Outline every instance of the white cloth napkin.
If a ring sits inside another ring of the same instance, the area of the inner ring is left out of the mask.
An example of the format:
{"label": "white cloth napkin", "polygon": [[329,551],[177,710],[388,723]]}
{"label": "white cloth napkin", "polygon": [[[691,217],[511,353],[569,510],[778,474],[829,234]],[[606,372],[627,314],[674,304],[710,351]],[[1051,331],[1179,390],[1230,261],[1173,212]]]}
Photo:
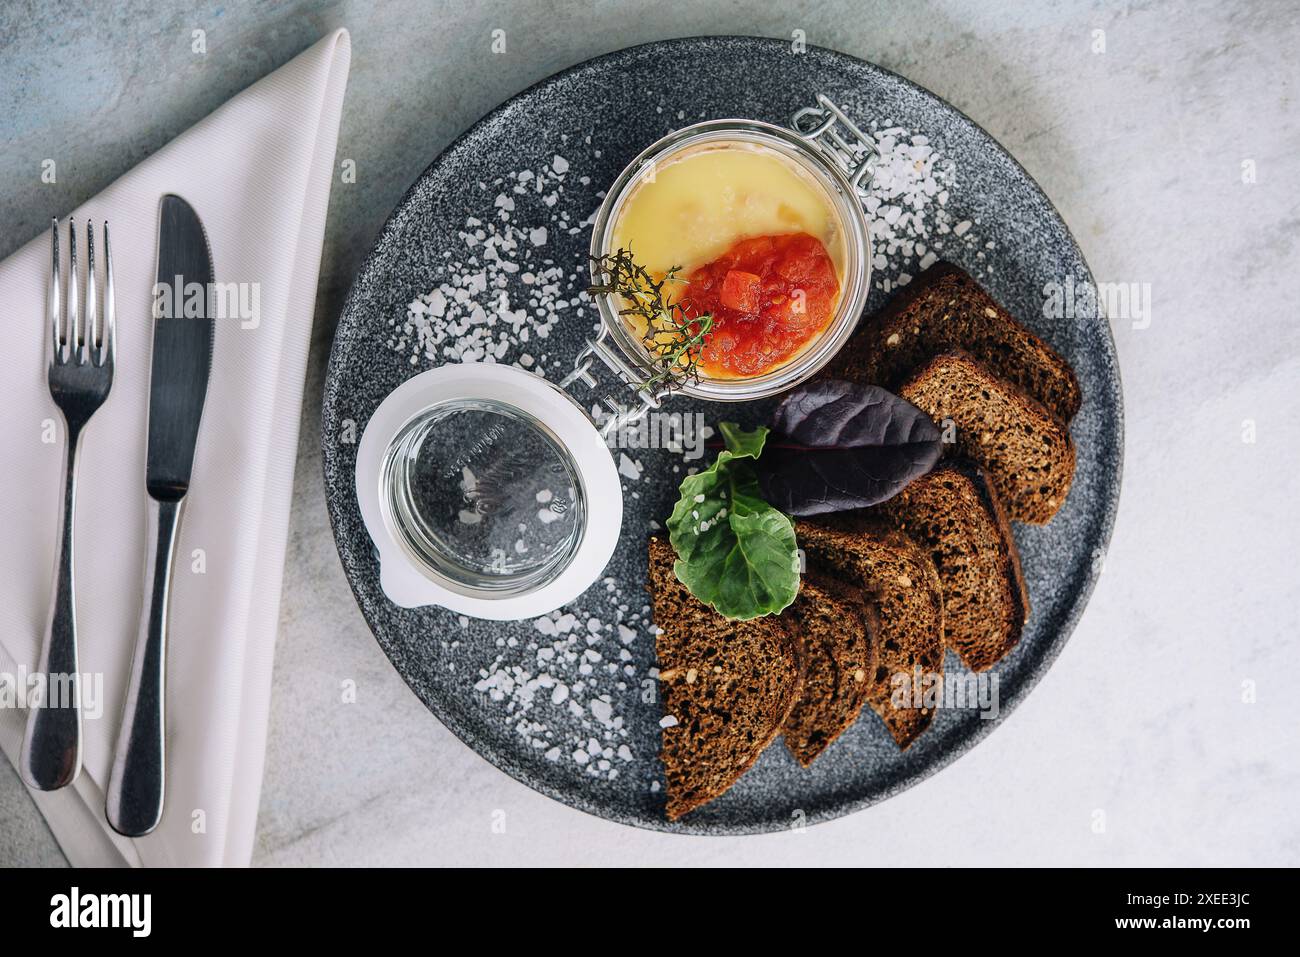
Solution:
{"label": "white cloth napkin", "polygon": [[[51,210],[76,217],[84,249],[84,219],[110,221],[118,326],[117,368],[111,395],[89,424],[83,440],[75,529],[81,673],[102,674],[102,715],[84,720],[84,768],[74,786],[34,797],[73,865],[246,865],[251,858],[264,758],[274,649],[303,387],[338,129],[350,58],[350,36],[340,29],[228,102],[75,211]],[[158,202],[167,191],[188,199],[206,226],[217,281],[260,284],[260,323],[245,329],[238,320],[218,320],[212,368],[187,505],[177,546],[171,608],[167,695],[167,791],[164,818],[154,834],[132,841],[111,833],[104,816],[104,794],[143,595],[145,439]],[[44,314],[50,256],[48,233],[42,233],[0,265],[0,408],[0,450],[0,672],[17,679],[34,669],[47,616],[55,557],[64,426],[47,389]],[[0,707],[0,747],[16,764],[27,711]],[[57,422],[57,441],[48,442],[47,422]]]}

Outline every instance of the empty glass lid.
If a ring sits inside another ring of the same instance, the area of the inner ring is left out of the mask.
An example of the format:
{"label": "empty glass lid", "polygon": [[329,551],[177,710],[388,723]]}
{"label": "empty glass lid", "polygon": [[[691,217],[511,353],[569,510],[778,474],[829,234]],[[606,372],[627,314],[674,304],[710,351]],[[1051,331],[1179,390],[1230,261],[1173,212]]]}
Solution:
{"label": "empty glass lid", "polygon": [[545,425],[505,403],[489,400],[452,400],[433,406],[410,421],[393,441],[385,462],[383,482],[399,534],[418,557],[451,578],[475,589],[519,593],[554,575],[573,559],[586,521],[583,483],[569,454]]}
{"label": "empty glass lid", "polygon": [[508,366],[476,364],[440,367],[414,376],[385,398],[366,425],[357,454],[357,501],[380,560],[380,583],[388,597],[403,607],[437,604],[474,617],[502,620],[534,617],[571,601],[600,576],[617,543],[622,517],[622,490],[612,457],[594,423],[569,395],[537,375]]}

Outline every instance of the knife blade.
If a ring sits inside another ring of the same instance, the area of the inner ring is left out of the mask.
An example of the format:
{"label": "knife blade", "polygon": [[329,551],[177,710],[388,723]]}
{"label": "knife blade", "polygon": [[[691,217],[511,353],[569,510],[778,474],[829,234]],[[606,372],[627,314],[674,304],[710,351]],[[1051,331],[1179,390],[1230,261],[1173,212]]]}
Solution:
{"label": "knife blade", "polygon": [[161,820],[165,798],[166,754],[165,672],[172,560],[189,484],[211,367],[215,335],[215,318],[208,309],[213,270],[206,234],[195,210],[181,197],[169,194],[160,200],[152,351],[147,432],[146,491],[146,556],[144,566],[144,598],[114,758],[106,791],[105,814],[111,826],[124,836],[139,837],[152,831]]}
{"label": "knife blade", "polygon": [[208,294],[214,275],[205,232],[195,210],[181,196],[165,195],[160,202],[153,347],[151,363],[146,482],[151,498],[183,497],[188,486],[210,370],[215,328],[214,318],[208,315]]}

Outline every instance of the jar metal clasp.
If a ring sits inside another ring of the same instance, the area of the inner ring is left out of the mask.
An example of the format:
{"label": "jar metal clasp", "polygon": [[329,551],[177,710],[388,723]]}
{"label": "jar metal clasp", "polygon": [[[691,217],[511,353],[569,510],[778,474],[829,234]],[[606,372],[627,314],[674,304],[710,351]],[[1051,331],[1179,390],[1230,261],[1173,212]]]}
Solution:
{"label": "jar metal clasp", "polygon": [[[609,341],[608,328],[602,327],[594,340],[589,339],[574,361],[574,368],[559,384],[559,388],[567,391],[574,384],[580,381],[590,390],[598,393],[600,401],[611,413],[604,423],[598,425],[601,435],[606,438],[624,428],[639,421],[650,411],[656,409],[669,390],[654,390],[640,372],[632,367],[620,350]],[[635,404],[627,404],[617,399],[615,390],[603,390],[592,371],[593,361],[597,358],[610,370],[621,385],[634,394]]]}
{"label": "jar metal clasp", "polygon": [[823,94],[818,94],[816,106],[806,107],[796,112],[791,120],[791,128],[805,141],[819,148],[828,155],[842,168],[855,190],[863,197],[867,195],[869,182],[880,156],[873,140],[858,127],[836,104]]}

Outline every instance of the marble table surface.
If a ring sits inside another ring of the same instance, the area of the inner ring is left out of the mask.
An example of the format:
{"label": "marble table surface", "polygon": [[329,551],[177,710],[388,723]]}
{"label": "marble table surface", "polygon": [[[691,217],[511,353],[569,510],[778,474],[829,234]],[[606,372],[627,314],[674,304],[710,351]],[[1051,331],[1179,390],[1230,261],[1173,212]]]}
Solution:
{"label": "marble table surface", "polygon": [[[52,213],[80,203],[236,92],[339,25],[351,30],[354,56],[337,156],[356,160],[356,182],[334,186],[308,380],[254,864],[823,864],[1300,865],[1300,700],[1282,681],[1297,639],[1300,450],[1293,395],[1300,380],[1300,190],[1300,129],[1294,105],[1300,9],[1291,4],[1184,3],[1176,14],[1158,4],[813,2],[792,7],[760,2],[400,2],[168,3],[166,14],[139,0],[80,10],[20,0],[0,8],[0,141],[0,258],[39,232]],[[795,834],[708,840],[653,834],[594,819],[527,790],[465,748],[422,707],[384,659],[353,602],[334,549],[323,498],[317,432],[324,363],[342,298],[380,223],[427,161],[483,113],[545,75],[594,55],[657,38],[716,33],[795,34],[893,69],[943,96],[988,129],[1037,179],[1074,231],[1100,281],[1150,284],[1151,321],[1114,323],[1127,403],[1125,481],[1115,536],[1090,607],[1055,667],[1002,728],[949,768],[879,807]],[[64,859],[12,769],[0,761],[0,865],[61,864]],[[58,184],[40,183],[41,158],[63,156]],[[207,54],[191,53],[192,30],[206,30]],[[356,681],[356,703],[339,704],[344,680]],[[505,30],[506,53],[492,54],[493,30]]]}

